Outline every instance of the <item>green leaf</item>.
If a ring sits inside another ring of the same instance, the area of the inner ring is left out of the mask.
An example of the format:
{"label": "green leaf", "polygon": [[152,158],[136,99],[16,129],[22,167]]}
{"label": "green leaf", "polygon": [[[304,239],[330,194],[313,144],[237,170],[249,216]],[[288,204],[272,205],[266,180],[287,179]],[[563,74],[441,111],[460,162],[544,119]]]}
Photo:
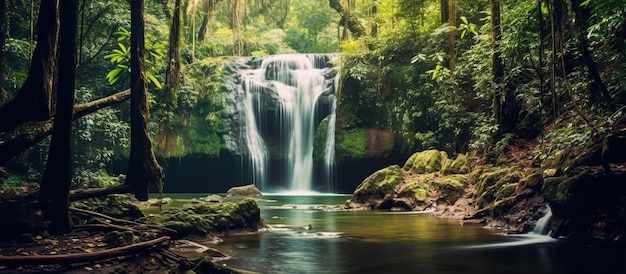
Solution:
{"label": "green leaf", "polygon": [[148,72],[146,72],[146,74],[148,81],[152,83],[159,89],[163,88],[162,87],[162,84],[160,82],[152,73]]}

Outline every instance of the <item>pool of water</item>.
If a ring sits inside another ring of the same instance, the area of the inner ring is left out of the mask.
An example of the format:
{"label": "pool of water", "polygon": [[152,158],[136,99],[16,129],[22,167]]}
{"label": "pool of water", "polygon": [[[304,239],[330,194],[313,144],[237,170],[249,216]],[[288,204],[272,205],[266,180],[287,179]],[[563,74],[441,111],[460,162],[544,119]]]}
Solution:
{"label": "pool of water", "polygon": [[258,202],[261,209],[261,216],[269,227],[257,234],[224,237],[222,242],[213,246],[232,256],[231,260],[220,262],[232,267],[263,273],[534,273],[626,273],[626,264],[622,263],[626,256],[626,247],[619,245],[580,246],[540,235],[508,235],[476,225],[462,225],[459,220],[434,218],[425,213],[414,213],[370,211],[343,211],[340,206],[350,196],[342,195],[326,195],[308,196],[264,195]]}

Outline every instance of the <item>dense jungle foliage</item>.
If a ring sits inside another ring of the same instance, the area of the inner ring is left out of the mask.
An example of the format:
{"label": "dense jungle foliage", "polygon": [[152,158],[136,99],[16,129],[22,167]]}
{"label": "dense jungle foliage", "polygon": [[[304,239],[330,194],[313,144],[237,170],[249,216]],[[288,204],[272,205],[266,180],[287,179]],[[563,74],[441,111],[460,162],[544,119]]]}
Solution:
{"label": "dense jungle foliage", "polygon": [[[590,137],[608,131],[626,101],[624,82],[626,78],[626,3],[622,0],[548,0],[526,1],[494,0],[394,0],[302,1],[280,0],[207,0],[195,1],[147,0],[145,8],[146,55],[151,113],[149,129],[159,157],[180,157],[191,154],[205,154],[217,157],[224,146],[223,136],[229,129],[222,100],[221,78],[227,64],[237,56],[260,56],[285,53],[342,53],[337,66],[342,73],[338,92],[337,155],[341,158],[357,158],[375,155],[366,135],[370,129],[392,132],[383,143],[395,151],[407,154],[415,151],[434,148],[452,153],[469,152],[482,157],[488,162],[496,163],[506,146],[519,139],[550,143],[551,147],[580,146]],[[129,1],[81,1],[78,6],[76,103],[83,103],[129,88],[129,50],[130,24]],[[129,103],[124,102],[80,118],[73,123],[75,175],[72,183],[77,187],[95,177],[105,177],[113,159],[129,157]],[[11,100],[27,78],[36,38],[39,1],[7,0],[3,2],[3,17],[0,106]],[[49,137],[13,159],[7,168],[35,179],[39,178],[47,154]],[[0,140],[7,141],[24,132],[17,131],[1,133]],[[180,41],[175,50],[179,55],[172,57],[171,40]],[[167,75],[172,63],[177,63],[179,73]],[[535,156],[539,161],[547,155],[547,151],[537,151]],[[21,179],[13,177],[7,183]]]}

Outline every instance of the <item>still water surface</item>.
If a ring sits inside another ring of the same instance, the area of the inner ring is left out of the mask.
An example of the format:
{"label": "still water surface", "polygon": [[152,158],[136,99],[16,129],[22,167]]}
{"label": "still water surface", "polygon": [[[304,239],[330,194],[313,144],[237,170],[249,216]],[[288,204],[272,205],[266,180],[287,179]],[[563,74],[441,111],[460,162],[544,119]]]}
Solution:
{"label": "still water surface", "polygon": [[434,218],[424,213],[396,213],[376,211],[343,211],[336,206],[343,204],[349,195],[307,196],[265,195],[258,202],[261,209],[261,216],[270,228],[253,235],[227,236],[215,247],[231,255],[233,259],[221,262],[233,267],[263,273],[486,273],[626,273],[626,247],[613,245],[580,246],[539,235],[505,235],[499,231],[487,229],[474,225],[461,225],[459,220]]}

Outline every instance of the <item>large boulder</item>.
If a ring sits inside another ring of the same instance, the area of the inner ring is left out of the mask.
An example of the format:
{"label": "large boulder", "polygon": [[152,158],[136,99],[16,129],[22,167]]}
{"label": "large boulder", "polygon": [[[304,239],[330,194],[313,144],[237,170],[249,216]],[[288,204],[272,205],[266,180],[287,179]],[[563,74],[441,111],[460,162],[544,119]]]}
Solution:
{"label": "large boulder", "polygon": [[[247,230],[257,230],[261,224],[260,210],[255,200],[251,198],[246,198],[238,202],[204,203],[189,205],[179,208],[170,208],[158,214],[150,215],[145,218],[145,221],[158,227],[172,229],[163,231],[176,239],[187,235],[209,235],[213,233],[223,233],[228,231]],[[173,235],[171,230],[177,231]]]}
{"label": "large boulder", "polygon": [[388,206],[389,202],[393,201],[395,195],[394,194],[396,187],[402,183],[403,179],[403,170],[397,165],[392,165],[376,172],[364,180],[356,189],[351,200],[351,207],[367,208],[376,209],[381,208],[382,204]]}
{"label": "large boulder", "polygon": [[355,208],[385,209],[398,210],[421,211],[438,204],[453,205],[464,195],[468,182],[469,165],[467,157],[461,153],[454,159],[449,159],[446,152],[435,150],[428,150],[413,154],[402,167],[395,165],[379,170],[367,178],[357,187],[352,198],[348,203],[348,207]]}
{"label": "large boulder", "polygon": [[626,170],[617,170],[607,174],[600,168],[579,167],[570,170],[563,176],[545,178],[543,188],[543,193],[553,212],[552,237],[563,237],[578,240],[624,240],[623,237],[626,232],[626,185],[623,180],[626,176]]}
{"label": "large boulder", "polygon": [[262,192],[254,185],[250,184],[251,185],[246,185],[233,187],[228,190],[226,196],[229,197],[249,197],[262,196]]}

